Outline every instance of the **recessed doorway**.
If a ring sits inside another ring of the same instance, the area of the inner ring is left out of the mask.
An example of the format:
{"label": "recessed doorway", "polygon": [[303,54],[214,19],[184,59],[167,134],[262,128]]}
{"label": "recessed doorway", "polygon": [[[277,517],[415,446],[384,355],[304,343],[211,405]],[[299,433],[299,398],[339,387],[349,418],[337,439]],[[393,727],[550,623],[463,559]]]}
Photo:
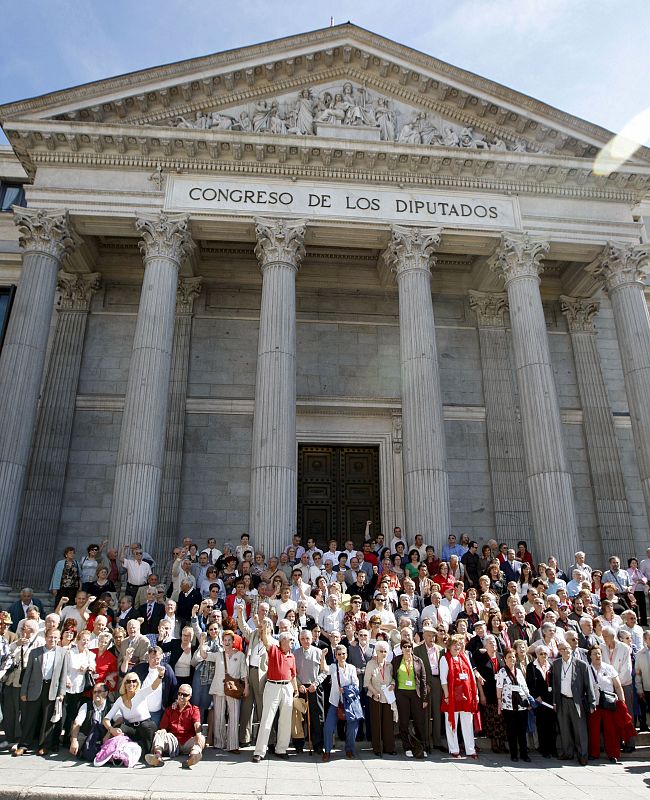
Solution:
{"label": "recessed doorway", "polygon": [[328,539],[335,537],[342,547],[346,539],[351,538],[357,548],[361,546],[367,520],[373,520],[373,534],[378,532],[380,525],[379,446],[351,446],[310,444],[298,444],[298,496],[297,529],[304,542],[311,535],[322,546],[326,546]]}

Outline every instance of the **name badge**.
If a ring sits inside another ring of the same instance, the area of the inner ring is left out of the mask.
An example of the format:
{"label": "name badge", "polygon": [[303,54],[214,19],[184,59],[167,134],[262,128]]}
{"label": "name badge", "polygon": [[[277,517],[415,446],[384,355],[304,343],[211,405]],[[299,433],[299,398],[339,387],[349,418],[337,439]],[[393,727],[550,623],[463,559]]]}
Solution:
{"label": "name badge", "polygon": [[468,674],[465,672],[461,672],[460,674],[459,672],[458,678],[461,680],[467,680],[468,678]]}
{"label": "name badge", "polygon": [[413,681],[411,680],[406,680],[405,685],[405,686],[410,687],[413,685]]}

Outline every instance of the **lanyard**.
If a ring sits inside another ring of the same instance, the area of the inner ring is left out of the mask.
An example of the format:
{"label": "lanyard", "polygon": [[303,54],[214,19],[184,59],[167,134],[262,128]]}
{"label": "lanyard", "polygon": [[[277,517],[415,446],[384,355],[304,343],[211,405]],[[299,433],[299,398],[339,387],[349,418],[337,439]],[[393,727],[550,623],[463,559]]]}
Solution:
{"label": "lanyard", "polygon": [[411,679],[410,678],[411,670],[405,659],[404,660],[404,664],[407,674],[407,678]]}
{"label": "lanyard", "polygon": [[381,675],[382,683],[385,683],[385,663],[384,665],[379,667],[379,668]]}

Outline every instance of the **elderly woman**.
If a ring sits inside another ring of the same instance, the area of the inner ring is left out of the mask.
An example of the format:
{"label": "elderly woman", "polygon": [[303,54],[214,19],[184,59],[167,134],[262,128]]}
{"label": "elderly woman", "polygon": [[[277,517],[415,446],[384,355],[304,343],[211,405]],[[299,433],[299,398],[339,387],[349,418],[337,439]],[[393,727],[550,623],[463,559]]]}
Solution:
{"label": "elderly woman", "polygon": [[[324,750],[322,756],[323,762],[329,762],[333,746],[334,734],[339,720],[338,709],[343,703],[343,688],[351,685],[359,687],[357,668],[347,662],[347,649],[342,645],[338,644],[335,649],[335,663],[329,665],[329,672],[331,683],[328,708],[324,728]],[[346,756],[349,760],[355,758],[355,742],[358,725],[358,721],[345,719],[345,738]]]}
{"label": "elderly woman", "polygon": [[395,618],[399,629],[401,619],[405,617],[411,620],[414,633],[420,631],[420,615],[417,609],[411,607],[409,603],[409,598],[405,593],[399,596],[399,606],[395,613]]}
{"label": "elderly woman", "polygon": [[541,634],[541,638],[531,643],[528,649],[529,655],[534,655],[538,646],[541,644],[545,645],[549,650],[551,661],[559,656],[558,643],[559,639],[555,623],[548,621],[541,624],[540,630]]}
{"label": "elderly woman", "polygon": [[[205,647],[205,638],[201,640],[200,647],[201,657],[207,661],[215,664],[214,675],[209,689],[213,700],[213,720],[214,746],[218,749],[227,749],[231,753],[239,753],[238,737],[239,725],[240,699],[226,695],[224,689],[225,674],[234,679],[240,679],[244,681],[244,696],[248,695],[249,690],[246,658],[242,652],[234,649],[234,634],[230,631],[223,631],[223,652],[208,652]],[[228,712],[228,730],[226,735],[226,708]]]}
{"label": "elderly woman", "polygon": [[115,595],[116,589],[114,582],[108,579],[109,571],[108,567],[100,564],[96,569],[92,582],[86,584],[87,588],[86,590],[91,596],[99,597],[106,592],[109,592]]}
{"label": "elderly woman", "polygon": [[461,562],[457,554],[451,554],[449,560],[449,574],[453,577],[455,581],[464,581],[465,567]]}
{"label": "elderly woman", "polygon": [[95,656],[95,666],[96,682],[105,685],[108,692],[113,692],[117,689],[118,670],[118,666],[116,654],[112,650],[112,646],[114,642],[112,634],[108,631],[103,631],[97,637],[97,648],[92,648],[91,651]]}
{"label": "elderly woman", "polygon": [[84,700],[88,688],[86,684],[86,673],[95,675],[96,663],[95,654],[88,648],[91,637],[90,631],[82,630],[77,636],[74,643],[70,648],[70,656],[66,694],[64,702],[64,737],[69,747],[69,735],[71,723],[75,718],[80,706]]}
{"label": "elderly woman", "polygon": [[531,695],[537,703],[535,710],[535,718],[539,744],[539,752],[545,758],[556,757],[556,713],[553,706],[553,695],[551,681],[551,669],[550,650],[548,646],[536,642],[535,659],[529,663],[526,669],[526,677],[528,689]]}
{"label": "elderly woman", "polygon": [[458,739],[458,725],[461,725],[466,754],[473,759],[477,759],[473,728],[473,716],[478,707],[477,685],[468,656],[462,652],[462,640],[454,636],[450,639],[447,651],[439,663],[441,687],[443,698],[441,709],[445,716],[445,724],[448,748],[452,758],[460,758],[460,751]]}
{"label": "elderly woman", "polygon": [[179,683],[187,683],[191,685],[194,673],[193,657],[195,648],[194,637],[194,632],[191,626],[185,626],[181,632],[181,639],[173,639],[161,646],[164,652],[169,651],[169,665],[174,671]]}
{"label": "elderly woman", "polygon": [[524,674],[517,662],[516,654],[513,648],[508,648],[504,654],[504,665],[497,674],[496,678],[498,713],[504,718],[511,760],[515,762],[520,759],[525,762],[530,762],[527,746],[527,728],[528,712],[530,705],[528,700],[529,692]]}
{"label": "elderly woman", "polygon": [[157,724],[151,719],[148,703],[149,696],[159,688],[166,671],[162,665],[157,667],[157,675],[153,682],[147,687],[142,687],[140,680],[136,674],[132,672],[127,673],[121,683],[119,691],[119,697],[106,715],[103,722],[105,728],[112,737],[126,735],[141,746],[143,754],[150,753]]}
{"label": "elderly woman", "polygon": [[381,757],[383,752],[389,755],[396,755],[395,747],[394,728],[392,705],[386,698],[386,691],[394,691],[395,687],[393,680],[392,666],[387,660],[389,649],[388,643],[380,640],[375,643],[374,656],[366,665],[364,677],[364,685],[368,693],[372,744],[373,751],[376,756]]}
{"label": "elderly woman", "polygon": [[[396,703],[398,712],[398,722],[400,735],[406,756],[410,758],[414,757],[419,759],[425,757],[424,744],[426,740],[425,710],[428,706],[429,694],[425,668],[423,660],[413,654],[413,644],[411,640],[402,638],[400,645],[402,653],[394,657],[392,664],[395,686]],[[411,723],[414,733],[410,733]]]}
{"label": "elderly woman", "polygon": [[[616,669],[603,661],[603,649],[599,644],[589,649],[589,656],[591,661],[590,674],[596,699],[596,709],[589,714],[588,721],[589,747],[589,759],[599,759],[600,752],[601,726],[602,728],[605,751],[611,763],[620,763],[621,739],[626,743],[625,751],[630,751],[634,749],[632,744],[636,733],[631,718],[625,704],[624,692]],[[612,709],[605,708],[604,692],[615,695],[615,705]]]}
{"label": "elderly woman", "polygon": [[498,712],[498,703],[496,681],[496,675],[504,666],[504,660],[497,647],[497,641],[494,635],[488,634],[485,639],[484,644],[485,649],[477,650],[474,657],[475,673],[479,687],[480,704],[482,708],[483,728],[486,736],[491,739],[492,753],[501,753],[505,751],[506,732],[502,716]]}
{"label": "elderly woman", "polygon": [[[192,684],[192,696],[193,704],[198,706],[203,717],[207,717],[208,730],[206,740],[209,744],[212,740],[213,713],[207,710],[211,707],[212,698],[210,692],[210,688],[215,672],[215,662],[205,660],[201,654],[201,648],[197,648],[192,659],[192,664],[195,668]],[[222,650],[221,627],[217,621],[213,620],[208,623],[207,634],[203,648],[207,652],[218,652]]]}

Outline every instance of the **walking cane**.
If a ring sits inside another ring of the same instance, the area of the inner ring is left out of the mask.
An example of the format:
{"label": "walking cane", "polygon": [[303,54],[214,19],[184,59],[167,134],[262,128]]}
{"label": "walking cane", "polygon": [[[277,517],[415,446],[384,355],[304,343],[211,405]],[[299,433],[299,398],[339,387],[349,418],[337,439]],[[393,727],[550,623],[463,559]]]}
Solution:
{"label": "walking cane", "polygon": [[307,730],[309,750],[310,756],[313,755],[312,742],[311,737],[310,714],[310,706],[309,702],[308,695],[306,695],[307,707]]}

